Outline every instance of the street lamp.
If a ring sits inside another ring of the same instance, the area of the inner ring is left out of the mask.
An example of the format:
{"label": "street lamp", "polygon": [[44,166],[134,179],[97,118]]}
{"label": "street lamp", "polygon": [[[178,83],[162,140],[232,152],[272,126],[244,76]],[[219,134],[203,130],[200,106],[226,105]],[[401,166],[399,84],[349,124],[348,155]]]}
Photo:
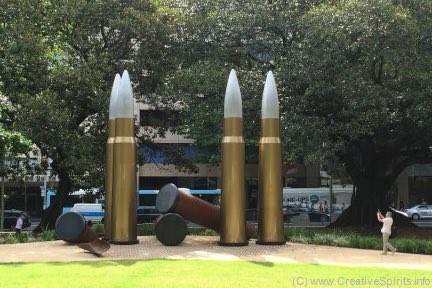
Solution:
{"label": "street lamp", "polygon": [[41,194],[43,195],[41,195],[43,198],[43,208],[45,211],[46,207],[46,202],[47,188],[48,180],[51,175],[51,164],[53,161],[52,159],[48,157],[47,160],[48,166],[46,172],[45,170],[44,181],[43,190]]}

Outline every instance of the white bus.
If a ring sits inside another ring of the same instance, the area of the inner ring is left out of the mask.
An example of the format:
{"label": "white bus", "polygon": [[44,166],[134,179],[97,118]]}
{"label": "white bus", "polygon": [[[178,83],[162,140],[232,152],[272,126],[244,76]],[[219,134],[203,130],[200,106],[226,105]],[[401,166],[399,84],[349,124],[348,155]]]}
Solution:
{"label": "white bus", "polygon": [[[288,206],[300,212],[320,211],[324,212],[330,208],[330,187],[308,188],[297,188],[283,187],[283,204],[286,208]],[[333,196],[333,210],[336,212],[344,210],[350,205],[353,188],[352,185],[343,186],[339,185],[334,185],[332,190]]]}

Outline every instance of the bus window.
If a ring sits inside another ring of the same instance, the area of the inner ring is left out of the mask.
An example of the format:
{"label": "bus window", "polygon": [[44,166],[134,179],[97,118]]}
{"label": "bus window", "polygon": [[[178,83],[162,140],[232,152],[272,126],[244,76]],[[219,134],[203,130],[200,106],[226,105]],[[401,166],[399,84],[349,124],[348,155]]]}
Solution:
{"label": "bus window", "polygon": [[139,202],[138,206],[155,206],[157,194],[140,194],[139,197]]}

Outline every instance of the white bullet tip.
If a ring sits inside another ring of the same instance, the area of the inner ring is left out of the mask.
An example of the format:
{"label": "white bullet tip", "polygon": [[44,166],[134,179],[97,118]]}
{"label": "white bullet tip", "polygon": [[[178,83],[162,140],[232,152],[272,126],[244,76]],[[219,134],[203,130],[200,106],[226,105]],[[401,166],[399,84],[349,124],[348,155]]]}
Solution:
{"label": "white bullet tip", "polygon": [[128,72],[124,69],[121,79],[118,95],[118,99],[116,107],[115,118],[134,118],[134,103],[132,85],[129,76]]}
{"label": "white bullet tip", "polygon": [[242,107],[241,94],[239,85],[236,73],[234,69],[232,69],[229,76],[228,82],[226,88],[224,103],[224,118],[233,117],[237,117],[242,118]]}
{"label": "white bullet tip", "polygon": [[111,120],[115,118],[114,116],[115,108],[116,104],[117,106],[118,95],[121,79],[120,75],[118,74],[116,74],[113,84],[111,92],[109,108],[109,119]]}
{"label": "white bullet tip", "polygon": [[274,118],[279,119],[279,106],[278,95],[275,80],[272,71],[268,72],[264,88],[262,102],[262,113],[261,117],[262,119],[269,118]]}

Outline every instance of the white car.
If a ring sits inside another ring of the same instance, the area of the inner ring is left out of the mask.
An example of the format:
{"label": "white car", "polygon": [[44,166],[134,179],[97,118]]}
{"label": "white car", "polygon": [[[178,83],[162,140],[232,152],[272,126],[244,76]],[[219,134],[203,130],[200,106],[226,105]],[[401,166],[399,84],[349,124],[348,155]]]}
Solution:
{"label": "white car", "polygon": [[413,220],[417,220],[423,218],[432,218],[432,205],[419,205],[415,206],[405,210],[406,214],[407,212],[408,217],[412,218]]}
{"label": "white car", "polygon": [[70,211],[74,211],[79,213],[80,214],[84,217],[86,221],[99,222],[103,222],[104,215],[104,211],[101,204],[87,203],[76,203],[70,210]]}

